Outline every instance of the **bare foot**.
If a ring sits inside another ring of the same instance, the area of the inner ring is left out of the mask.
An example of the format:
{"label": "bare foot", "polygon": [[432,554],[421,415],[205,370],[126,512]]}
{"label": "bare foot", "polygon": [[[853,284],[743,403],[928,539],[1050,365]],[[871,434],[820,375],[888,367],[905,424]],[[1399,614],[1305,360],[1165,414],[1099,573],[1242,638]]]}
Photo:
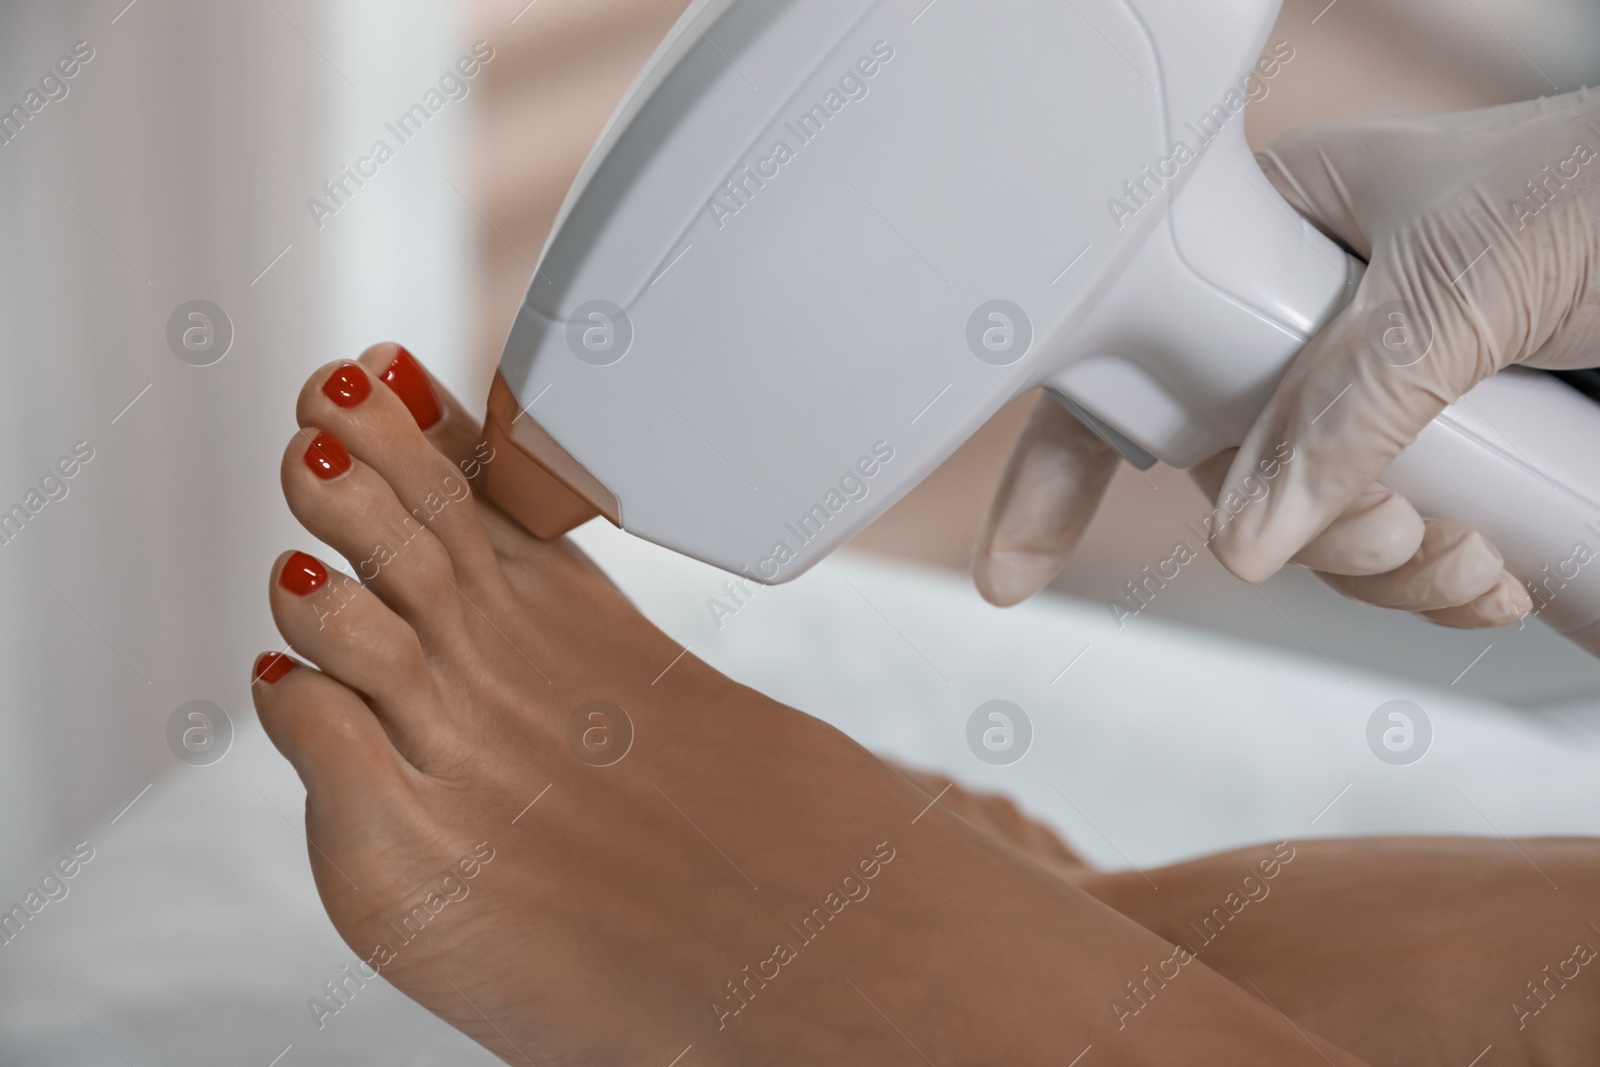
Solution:
{"label": "bare foot", "polygon": [[335,927],[367,966],[510,1062],[738,1064],[834,1063],[1065,1064],[1093,1044],[1095,1063],[1258,1062],[1346,1066],[1357,1062],[1196,962],[1166,998],[1160,1022],[1122,1028],[1108,1004],[1173,947],[968,825],[834,729],[719,676],[656,629],[570,544],[537,542],[470,494],[478,427],[402,356],[392,390],[376,379],[398,356],[388,344],[314,375],[298,399],[301,432],[287,448],[281,475],[289,506],[308,530],[343,553],[366,579],[359,587],[300,553],[274,564],[269,601],[281,632],[315,667],[268,656],[258,661],[253,691],[265,729],[305,780],[311,869]]}

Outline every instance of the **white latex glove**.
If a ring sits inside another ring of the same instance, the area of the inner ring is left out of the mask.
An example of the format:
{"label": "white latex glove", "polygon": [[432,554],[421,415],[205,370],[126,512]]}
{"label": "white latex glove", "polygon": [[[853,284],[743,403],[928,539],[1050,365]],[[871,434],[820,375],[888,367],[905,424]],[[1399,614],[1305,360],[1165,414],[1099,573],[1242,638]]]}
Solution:
{"label": "white latex glove", "polygon": [[[984,598],[1000,606],[1009,606],[1031,597],[1055,578],[1087,529],[1122,458],[1051,396],[1041,396],[1031,411],[977,540],[972,563],[975,581]],[[1344,573],[1382,574],[1417,556],[1426,529],[1454,524],[1424,524],[1409,504],[1393,492],[1376,485],[1352,503],[1343,515],[1296,557],[1333,584],[1345,580]],[[1215,498],[1237,450],[1230,449],[1188,472],[1208,497]],[[1490,551],[1495,576],[1501,571],[1498,553]],[[1367,599],[1357,586],[1349,594]]]}
{"label": "white latex glove", "polygon": [[[1512,363],[1565,369],[1600,365],[1600,96],[1589,92],[1478,111],[1443,115],[1341,119],[1299,129],[1277,140],[1257,158],[1270,179],[1296,209],[1370,264],[1353,302],[1305,347],[1235,456],[1227,452],[1190,472],[1209,495],[1238,484],[1284,441],[1296,450],[1266,497],[1247,506],[1210,544],[1223,563],[1245,580],[1263,581],[1290,560],[1306,564],[1344,594],[1455,626],[1502,626],[1531,610],[1531,601],[1488,540],[1454,522],[1422,520],[1408,502],[1374,480],[1430,420],[1484,377]],[[974,572],[981,593],[996,604],[1016,603],[1049,584],[1084,531],[1118,459],[1047,397],[1041,399],[1013,456],[975,549]],[[1382,358],[1368,337],[1373,322],[1388,350]]]}

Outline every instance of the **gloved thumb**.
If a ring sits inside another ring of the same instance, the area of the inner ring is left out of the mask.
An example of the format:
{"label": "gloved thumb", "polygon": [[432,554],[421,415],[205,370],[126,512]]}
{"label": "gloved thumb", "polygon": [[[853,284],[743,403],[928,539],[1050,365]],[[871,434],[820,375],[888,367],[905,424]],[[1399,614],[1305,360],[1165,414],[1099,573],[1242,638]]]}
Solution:
{"label": "gloved thumb", "polygon": [[[1369,271],[1353,303],[1306,346],[1247,435],[1229,471],[1224,492],[1242,486],[1270,456],[1283,462],[1267,496],[1243,510],[1213,541],[1213,550],[1229,569],[1246,581],[1259,582],[1271,576],[1341,515],[1441,411],[1499,365],[1490,351],[1496,340],[1429,291],[1420,307],[1398,298],[1401,286]],[[1431,289],[1441,284],[1433,278],[1423,284]]]}
{"label": "gloved thumb", "polygon": [[1464,195],[1431,208],[1429,224],[1419,229],[1410,223],[1420,216],[1405,190],[1401,172],[1414,153],[1443,153],[1439,141],[1405,119],[1346,120],[1294,132],[1262,153],[1266,172],[1297,209],[1371,263],[1350,305],[1308,343],[1247,435],[1228,473],[1225,490],[1241,487],[1266,457],[1288,458],[1266,497],[1245,508],[1213,541],[1213,551],[1235,575],[1255,583],[1271,576],[1377,482],[1389,464],[1441,410],[1508,361],[1520,322],[1505,309],[1504,293],[1519,291],[1515,256],[1484,253],[1496,238],[1494,216],[1483,217],[1479,197]]}
{"label": "gloved thumb", "polygon": [[1010,606],[1031,597],[1057,576],[1091,521],[1120,461],[1118,453],[1047,393],[1037,399],[1008,464],[974,546],[972,569],[977,588],[986,600],[999,606]]}

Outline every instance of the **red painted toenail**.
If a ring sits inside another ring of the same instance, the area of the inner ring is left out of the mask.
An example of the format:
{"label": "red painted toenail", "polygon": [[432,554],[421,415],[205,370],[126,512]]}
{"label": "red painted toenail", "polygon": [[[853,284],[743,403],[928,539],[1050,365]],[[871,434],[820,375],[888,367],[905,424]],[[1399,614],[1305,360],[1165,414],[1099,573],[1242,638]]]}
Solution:
{"label": "red painted toenail", "polygon": [[306,596],[319,589],[327,582],[328,574],[324,566],[315,558],[302,552],[294,552],[286,562],[280,574],[279,583],[282,588],[297,596]]}
{"label": "red painted toenail", "polygon": [[344,408],[353,408],[362,403],[371,393],[370,380],[362,367],[352,362],[346,362],[337,367],[324,384],[321,390],[337,405]]}
{"label": "red painted toenail", "polygon": [[397,356],[380,377],[402,401],[411,413],[421,429],[427,430],[437,423],[443,416],[442,408],[425,373],[418,362],[406,348],[397,345]]}
{"label": "red painted toenail", "polygon": [[289,657],[281,653],[269,652],[258,656],[252,678],[270,684],[274,684],[290,673],[296,666],[295,662]]}
{"label": "red painted toenail", "polygon": [[325,431],[317,433],[304,455],[304,463],[322,480],[330,480],[346,473],[351,469],[351,457],[342,442],[332,434]]}

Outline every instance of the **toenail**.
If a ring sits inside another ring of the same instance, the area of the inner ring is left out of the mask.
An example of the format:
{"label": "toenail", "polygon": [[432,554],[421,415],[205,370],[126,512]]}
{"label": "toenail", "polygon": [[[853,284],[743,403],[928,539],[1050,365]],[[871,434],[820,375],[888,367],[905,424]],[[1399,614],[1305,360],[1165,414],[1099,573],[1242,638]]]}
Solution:
{"label": "toenail", "polygon": [[298,596],[306,596],[320,588],[327,582],[328,574],[323,565],[315,558],[302,552],[295,552],[286,562],[280,574],[279,583],[282,588]]}
{"label": "toenail", "polygon": [[269,652],[258,657],[253,674],[253,680],[262,681],[268,684],[274,684],[295,669],[296,664],[291,658],[281,653]]}
{"label": "toenail", "polygon": [[405,347],[397,345],[397,356],[380,377],[402,401],[411,413],[421,429],[427,430],[437,423],[443,416],[442,408],[421,366]]}
{"label": "toenail", "polygon": [[362,403],[371,393],[370,381],[361,366],[352,362],[345,362],[335,369],[322,387],[324,394],[340,407],[353,408]]}
{"label": "toenail", "polygon": [[351,457],[342,442],[333,434],[323,431],[315,436],[303,457],[306,464],[318,477],[324,480],[330,480],[346,473],[351,469]]}

